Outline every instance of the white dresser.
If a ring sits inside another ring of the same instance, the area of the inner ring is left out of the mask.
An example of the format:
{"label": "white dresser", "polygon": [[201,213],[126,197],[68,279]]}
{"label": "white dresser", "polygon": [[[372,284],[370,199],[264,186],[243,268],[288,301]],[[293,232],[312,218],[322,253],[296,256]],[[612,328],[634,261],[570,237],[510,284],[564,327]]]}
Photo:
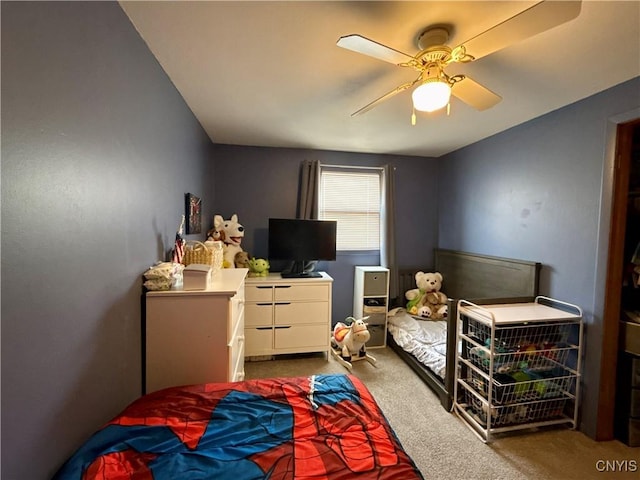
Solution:
{"label": "white dresser", "polygon": [[331,329],[332,287],[333,278],[321,271],[321,278],[283,279],[279,273],[272,273],[265,277],[247,278],[245,289],[246,300],[245,309],[245,335],[246,339],[245,356],[258,356],[290,353],[323,352],[329,353]]}
{"label": "white dresser", "polygon": [[145,303],[146,309],[144,332],[145,360],[143,385],[146,393],[172,386],[213,382],[239,381],[244,379],[244,323],[245,279],[248,269],[226,269],[215,274],[209,287],[205,290],[194,290],[188,291],[177,288],[167,291],[154,291],[146,293]]}

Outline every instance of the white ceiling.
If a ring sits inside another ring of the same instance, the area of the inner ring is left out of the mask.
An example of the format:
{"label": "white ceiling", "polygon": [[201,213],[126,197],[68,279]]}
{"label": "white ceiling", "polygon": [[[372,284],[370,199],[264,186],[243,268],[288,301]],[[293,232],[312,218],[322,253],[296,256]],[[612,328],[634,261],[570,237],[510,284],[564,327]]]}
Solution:
{"label": "white ceiling", "polygon": [[[454,98],[450,113],[418,114],[417,126],[411,126],[411,91],[402,92],[361,116],[349,115],[397,86],[417,77],[415,70],[399,67],[335,46],[339,36],[357,33],[411,55],[417,53],[416,37],[426,26],[445,23],[456,26],[449,43],[454,47],[538,2],[433,1],[415,2],[200,1],[120,2],[123,8],[212,140],[224,144],[304,148],[357,152],[428,156],[440,156],[640,75],[640,1],[584,1],[578,18],[466,65],[455,65],[447,73],[463,72],[503,97],[502,103],[481,113]],[[629,100],[630,106],[638,105],[638,98]]]}

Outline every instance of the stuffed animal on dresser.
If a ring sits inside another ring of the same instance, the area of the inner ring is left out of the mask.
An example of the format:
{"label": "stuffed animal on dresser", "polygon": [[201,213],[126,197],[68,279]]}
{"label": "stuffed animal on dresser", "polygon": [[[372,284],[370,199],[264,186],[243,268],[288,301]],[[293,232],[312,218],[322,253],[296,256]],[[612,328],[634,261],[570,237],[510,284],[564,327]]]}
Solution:
{"label": "stuffed animal on dresser", "polygon": [[250,268],[250,260],[251,258],[248,252],[242,251],[236,254],[234,258],[234,263],[236,268]]}
{"label": "stuffed animal on dresser", "polygon": [[239,223],[237,214],[233,214],[231,218],[226,220],[220,215],[215,215],[213,232],[210,231],[212,238],[221,240],[224,244],[223,264],[225,268],[236,268],[235,259],[237,254],[243,251],[241,245],[244,235],[244,227]]}
{"label": "stuffed animal on dresser", "polygon": [[415,274],[417,288],[406,291],[405,296],[408,301],[406,308],[409,314],[435,320],[447,317],[448,312],[447,301],[447,296],[440,291],[443,279],[439,272],[431,272],[427,273],[420,271]]}
{"label": "stuffed animal on dresser", "polygon": [[270,265],[268,260],[259,258],[251,258],[248,263],[249,273],[248,277],[264,277],[268,276],[269,272]]}

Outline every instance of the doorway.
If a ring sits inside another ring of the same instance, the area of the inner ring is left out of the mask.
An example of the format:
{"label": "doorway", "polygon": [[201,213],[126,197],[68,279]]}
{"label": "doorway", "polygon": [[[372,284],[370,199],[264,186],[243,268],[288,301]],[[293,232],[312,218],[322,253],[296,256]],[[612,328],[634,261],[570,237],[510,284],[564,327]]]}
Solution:
{"label": "doorway", "polygon": [[617,125],[611,214],[606,282],[607,287],[604,302],[604,309],[602,331],[602,347],[596,440],[612,440],[614,436],[614,421],[616,401],[616,377],[620,330],[619,324],[624,307],[623,302],[623,279],[626,265],[629,260],[627,255],[631,226],[629,204],[640,194],[637,166],[640,155],[640,118]]}

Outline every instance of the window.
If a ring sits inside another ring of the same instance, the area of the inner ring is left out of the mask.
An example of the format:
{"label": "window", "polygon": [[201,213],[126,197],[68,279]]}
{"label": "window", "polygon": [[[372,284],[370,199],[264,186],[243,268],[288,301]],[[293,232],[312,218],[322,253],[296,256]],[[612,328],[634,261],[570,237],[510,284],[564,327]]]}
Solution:
{"label": "window", "polygon": [[318,217],[322,220],[337,220],[337,251],[380,250],[381,232],[382,189],[384,173],[381,168],[321,166],[320,167]]}

